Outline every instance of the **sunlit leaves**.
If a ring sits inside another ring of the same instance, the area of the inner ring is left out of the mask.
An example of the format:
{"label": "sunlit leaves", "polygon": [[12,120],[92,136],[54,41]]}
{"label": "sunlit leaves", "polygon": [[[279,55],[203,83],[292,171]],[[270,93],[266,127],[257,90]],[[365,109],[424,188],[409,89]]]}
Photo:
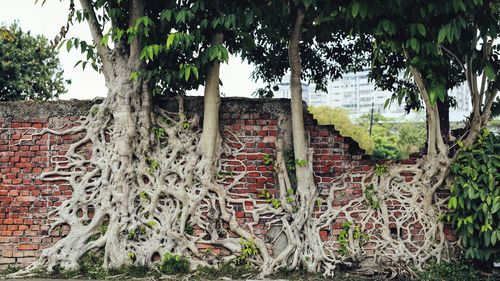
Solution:
{"label": "sunlit leaves", "polygon": [[185,79],[185,81],[188,81],[190,77],[191,73],[193,74],[196,79],[200,79],[199,78],[198,68],[196,66],[189,64],[181,64],[180,67],[180,71],[179,73],[181,78]]}

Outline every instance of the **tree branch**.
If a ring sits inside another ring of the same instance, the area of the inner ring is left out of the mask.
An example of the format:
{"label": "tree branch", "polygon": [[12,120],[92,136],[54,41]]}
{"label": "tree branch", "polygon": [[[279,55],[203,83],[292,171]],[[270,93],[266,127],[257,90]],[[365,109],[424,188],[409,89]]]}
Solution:
{"label": "tree branch", "polygon": [[111,63],[109,60],[109,53],[110,51],[108,47],[101,44],[102,38],[103,38],[102,29],[97,19],[95,11],[92,5],[92,0],[80,0],[81,5],[83,9],[88,15],[87,21],[90,29],[93,40],[96,45],[97,52],[101,60],[103,69],[103,73],[105,77],[106,81],[110,81],[112,74],[112,68]]}
{"label": "tree branch", "polygon": [[102,29],[97,19],[94,8],[93,9],[91,0],[80,0],[81,5],[84,10],[88,15],[88,23],[91,33],[92,38],[97,47],[98,53],[103,61],[104,62],[107,58],[108,53],[109,49],[105,46],[101,46],[101,42],[103,37]]}
{"label": "tree branch", "polygon": [[447,48],[443,45],[441,45],[441,48],[447,53],[448,53],[451,58],[456,60],[464,72],[466,72],[465,64],[461,61],[457,55],[453,53],[450,49]]}

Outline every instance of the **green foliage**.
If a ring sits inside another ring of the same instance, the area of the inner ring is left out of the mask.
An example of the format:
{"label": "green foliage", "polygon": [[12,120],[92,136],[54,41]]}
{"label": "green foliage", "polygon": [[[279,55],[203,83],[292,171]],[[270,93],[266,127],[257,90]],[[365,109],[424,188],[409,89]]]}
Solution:
{"label": "green foliage", "polygon": [[374,144],[373,159],[401,159],[401,153],[397,145],[399,138],[395,135],[388,135],[390,136],[379,134],[374,134]]}
{"label": "green foliage", "polygon": [[89,251],[80,258],[79,262],[80,270],[79,268],[80,273],[93,279],[101,279],[107,276],[107,270],[102,267],[104,263],[104,255],[103,251]]}
{"label": "green foliage", "polygon": [[[252,1],[257,18],[257,22],[251,30],[255,47],[242,50],[242,58],[256,66],[252,76],[255,80],[261,79],[269,85],[264,89],[258,90],[255,95],[269,98],[273,94],[270,86],[280,81],[289,70],[290,66],[288,58],[288,44],[290,33],[298,10],[304,13],[304,27],[300,35],[301,39],[299,54],[302,66],[301,78],[307,82],[314,83],[317,90],[327,92],[327,81],[340,77],[345,72],[359,69],[367,62],[365,53],[372,48],[365,36],[353,36],[346,21],[342,19],[342,15],[348,8],[348,2],[330,1],[308,1]],[[365,10],[361,8],[357,11],[363,16]]]}
{"label": "green foliage", "polygon": [[500,137],[484,129],[481,133],[476,143],[470,147],[465,147],[460,143],[460,149],[456,163],[452,164],[451,171],[455,177],[448,205],[450,211],[447,217],[454,225],[465,249],[466,258],[486,261],[491,260],[500,261],[500,164]]}
{"label": "green foliage", "polygon": [[254,241],[241,238],[240,243],[242,250],[239,256],[235,258],[234,262],[237,265],[251,266],[251,264],[249,260],[251,258],[259,253],[257,247],[257,246]]}
{"label": "green foliage", "polygon": [[187,223],[184,229],[184,232],[189,235],[193,235],[194,231],[193,227],[192,225],[188,223],[188,225]]}
{"label": "green foliage", "polygon": [[350,119],[346,110],[341,108],[333,108],[325,106],[318,107],[309,107],[309,112],[313,114],[314,118],[318,120],[318,124],[322,125],[326,125],[333,124],[343,137],[350,137],[358,143],[360,147],[366,151],[371,154],[373,151],[374,145],[372,140],[370,137],[367,129],[359,125],[352,123]]}
{"label": "green foliage", "polygon": [[0,26],[0,68],[0,101],[19,100],[47,100],[52,98],[56,98],[60,95],[66,93],[65,85],[71,81],[64,79],[57,52],[49,44],[48,40],[42,36],[34,36],[29,32],[25,32],[15,23],[8,27]]}
{"label": "green foliage", "polygon": [[224,278],[222,277],[233,279],[240,279],[244,278],[255,277],[258,273],[258,269],[254,267],[248,266],[238,266],[231,262],[221,263],[218,267],[205,267],[207,266],[198,267],[194,273],[189,277],[195,280],[203,280],[201,281],[210,280],[220,280]]}
{"label": "green foliage", "polygon": [[160,139],[164,137],[166,133],[165,129],[160,127],[153,127],[152,130],[156,137],[156,138]]}
{"label": "green foliage", "polygon": [[155,159],[147,158],[146,161],[149,167],[148,168],[148,174],[153,175],[154,173],[158,168],[160,163],[159,162],[159,161]]}
{"label": "green foliage", "polygon": [[[349,254],[349,231],[351,228],[353,224],[349,222],[344,222],[342,225],[342,229],[339,233],[337,240],[338,241],[340,245],[338,251],[340,255],[344,256],[348,254]],[[358,225],[355,225],[352,231],[353,239],[357,240],[361,242],[368,240],[368,235],[362,232]]]}
{"label": "green foliage", "polygon": [[371,184],[366,187],[364,192],[365,196],[366,199],[369,205],[370,206],[375,209],[381,208],[380,207],[380,201],[376,199],[377,192],[373,184]]}
{"label": "green foliage", "polygon": [[[266,203],[270,203],[273,207],[273,208],[277,209],[277,208],[281,207],[281,201],[278,199],[274,198],[274,195],[270,193],[267,189],[263,188],[265,189],[260,190],[258,194],[258,196],[260,199],[264,199]],[[293,201],[293,198],[292,199]]]}
{"label": "green foliage", "polygon": [[263,163],[266,165],[272,165],[274,161],[272,157],[268,154],[264,154],[263,157]]}
{"label": "green foliage", "polygon": [[188,260],[184,257],[167,252],[167,253],[164,254],[162,261],[158,268],[159,268],[160,272],[161,272],[168,275],[180,274],[184,274],[189,272],[190,264]]}
{"label": "green foliage", "polygon": [[464,280],[473,281],[492,281],[496,278],[492,276],[488,276],[482,272],[476,269],[472,266],[462,261],[457,262],[443,262],[431,264],[429,267],[422,271],[417,272],[417,280],[422,281],[437,281],[435,280],[450,281]]}
{"label": "green foliage", "polygon": [[295,164],[300,167],[305,167],[307,164],[307,160],[303,159],[295,159]]}
{"label": "green foliage", "polygon": [[387,173],[389,166],[386,164],[375,164],[375,168],[374,173],[376,176],[381,176]]}
{"label": "green foliage", "polygon": [[321,125],[333,124],[342,136],[350,137],[358,143],[361,148],[366,150],[368,154],[372,154],[375,159],[395,159],[406,158],[412,153],[418,152],[420,148],[424,147],[426,134],[425,123],[421,122],[409,123],[396,123],[396,120],[386,118],[379,114],[375,114],[372,130],[372,137],[369,134],[370,115],[363,115],[358,121],[359,125],[351,122],[347,113],[344,109],[338,108],[332,108],[325,106],[320,107],[309,107],[309,111],[311,112]]}

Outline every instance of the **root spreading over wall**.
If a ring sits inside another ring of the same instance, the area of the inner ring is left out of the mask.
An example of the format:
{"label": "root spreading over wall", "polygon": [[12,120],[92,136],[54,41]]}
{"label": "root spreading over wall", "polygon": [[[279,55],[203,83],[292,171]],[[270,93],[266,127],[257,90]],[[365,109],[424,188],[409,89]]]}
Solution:
{"label": "root spreading over wall", "polygon": [[[104,254],[104,268],[117,268],[129,265],[153,266],[166,252],[188,257],[193,267],[237,260],[257,266],[264,276],[281,269],[303,268],[331,276],[338,265],[358,265],[375,270],[387,268],[410,270],[410,266],[419,266],[433,259],[450,259],[453,247],[445,238],[442,222],[438,219],[446,198],[437,198],[436,192],[437,179],[446,171],[438,157],[420,159],[417,165],[382,165],[367,173],[347,171],[337,178],[329,188],[309,188],[306,195],[291,182],[284,151],[284,132],[276,139],[276,154],[269,163],[273,165],[278,181],[275,194],[264,190],[258,197],[234,191],[245,177],[247,172],[232,171],[220,153],[245,166],[236,156],[247,146],[235,133],[223,140],[215,169],[206,162],[197,148],[201,136],[197,115],[187,119],[180,99],[180,112],[170,112],[155,107],[154,116],[139,109],[150,104],[132,104],[137,109],[123,114],[111,106],[115,103],[109,97],[104,103],[93,107],[88,115],[66,130],[43,129],[39,134],[82,134],[84,138],[70,146],[66,155],[53,171],[42,174],[42,179],[48,181],[68,181],[73,190],[73,195],[52,213],[53,227],[69,225],[70,231],[68,235],[43,251],[41,257],[17,275],[25,274],[39,268],[50,271],[57,267],[77,269],[79,259],[89,251],[102,250]],[[347,195],[348,183],[361,176],[362,193],[358,196]],[[252,222],[240,224],[236,216],[236,208],[241,208],[252,217]],[[200,243],[219,249],[217,253],[199,250]],[[312,169],[312,151],[304,165]],[[264,233],[275,233],[266,236],[255,229],[265,224]],[[93,151],[90,157],[81,151],[87,146]],[[343,198],[349,199],[346,205],[333,204]],[[327,240],[319,234],[324,231],[330,233]],[[341,224],[340,232],[334,234],[336,225]],[[412,174],[411,180],[403,175]]]}

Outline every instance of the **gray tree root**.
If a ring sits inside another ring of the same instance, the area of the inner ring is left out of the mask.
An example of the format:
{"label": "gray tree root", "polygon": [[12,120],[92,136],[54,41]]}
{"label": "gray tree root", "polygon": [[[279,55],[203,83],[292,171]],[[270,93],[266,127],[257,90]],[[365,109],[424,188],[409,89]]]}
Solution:
{"label": "gray tree root", "polygon": [[[118,268],[129,265],[153,266],[156,259],[168,252],[188,257],[193,268],[202,265],[215,265],[239,257],[244,249],[242,240],[255,245],[257,253],[246,257],[246,261],[258,267],[263,277],[283,268],[292,269],[302,267],[331,276],[338,264],[350,264],[370,260],[379,267],[385,265],[408,271],[411,266],[419,266],[432,259],[449,259],[451,244],[446,241],[442,222],[437,219],[447,198],[438,198],[435,191],[442,183],[441,176],[447,173],[446,158],[428,157],[419,160],[418,165],[392,165],[383,173],[378,172],[362,173],[348,171],[334,181],[329,189],[319,190],[306,196],[313,198],[302,205],[300,190],[293,186],[288,176],[281,137],[277,139],[274,166],[278,181],[277,191],[272,200],[235,192],[247,172],[230,171],[226,161],[216,161],[216,167],[208,169],[197,147],[201,135],[197,126],[197,117],[187,120],[184,113],[173,113],[155,109],[156,119],[139,109],[151,106],[146,98],[140,102],[128,97],[131,110],[124,112],[113,108],[114,99],[107,99],[103,104],[94,106],[87,117],[81,119],[77,125],[65,131],[43,129],[39,134],[84,134],[83,138],[70,146],[64,161],[60,161],[54,171],[42,174],[41,179],[48,181],[68,181],[74,194],[50,215],[55,220],[51,227],[67,224],[70,228],[69,234],[44,251],[36,262],[13,276],[24,276],[40,268],[50,271],[57,266],[66,269],[77,269],[80,258],[89,251],[104,250],[104,268]],[[273,241],[269,241],[260,234],[262,222],[266,229],[279,226],[281,236],[286,238],[287,244],[280,253],[273,253],[269,250]],[[246,146],[237,136],[233,135],[225,139],[221,152],[230,155],[244,167],[243,162],[236,157]],[[344,221],[343,231],[346,238],[342,243],[330,236],[325,242],[320,235],[321,231],[334,232],[333,225]],[[355,177],[361,177],[362,195],[355,196],[346,192]],[[236,205],[252,216],[252,222],[241,224],[236,217]],[[203,252],[196,247],[200,242],[224,250],[220,255]],[[88,157],[80,152],[85,145],[92,148],[92,156]],[[348,198],[348,204],[340,206],[333,201]],[[414,174],[408,183],[402,173]],[[414,236],[425,237],[424,241],[416,241]],[[217,175],[208,175],[206,171],[216,171]],[[312,165],[312,151],[307,162]]]}

